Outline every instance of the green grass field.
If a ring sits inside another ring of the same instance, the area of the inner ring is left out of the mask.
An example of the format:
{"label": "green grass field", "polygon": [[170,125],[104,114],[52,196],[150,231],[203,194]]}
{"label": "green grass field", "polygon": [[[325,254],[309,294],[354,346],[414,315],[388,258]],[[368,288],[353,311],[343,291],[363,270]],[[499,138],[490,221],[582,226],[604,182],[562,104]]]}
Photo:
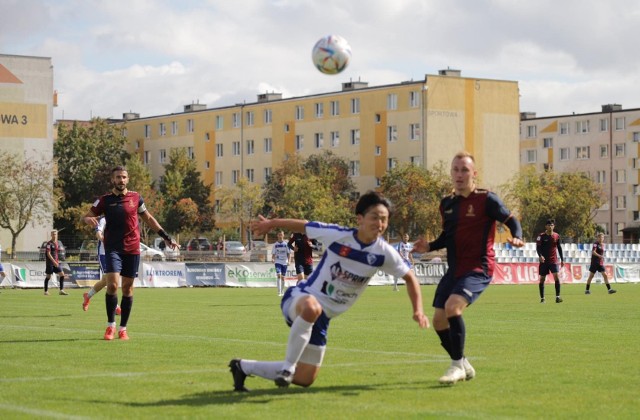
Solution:
{"label": "green grass field", "polygon": [[[105,326],[104,292],[95,297],[88,312],[81,311],[82,290],[70,290],[70,296],[42,296],[42,290],[2,290],[0,294],[0,418],[340,418],[638,418],[640,407],[640,284],[617,284],[618,294],[607,295],[604,285],[593,285],[590,297],[583,294],[583,285],[563,285],[564,304],[539,303],[537,285],[493,286],[466,312],[467,338],[466,354],[478,372],[474,380],[443,388],[436,381],[450,364],[433,330],[420,330],[412,320],[406,291],[392,292],[391,287],[370,287],[354,308],[332,322],[327,353],[319,378],[311,388],[277,389],[272,382],[253,377],[246,380],[251,393],[234,393],[227,363],[234,357],[280,361],[284,356],[288,329],[281,317],[275,289],[137,289],[129,328],[130,342],[102,341]],[[434,286],[423,286],[425,305],[430,318]],[[553,284],[547,284],[547,295],[553,295]]]}

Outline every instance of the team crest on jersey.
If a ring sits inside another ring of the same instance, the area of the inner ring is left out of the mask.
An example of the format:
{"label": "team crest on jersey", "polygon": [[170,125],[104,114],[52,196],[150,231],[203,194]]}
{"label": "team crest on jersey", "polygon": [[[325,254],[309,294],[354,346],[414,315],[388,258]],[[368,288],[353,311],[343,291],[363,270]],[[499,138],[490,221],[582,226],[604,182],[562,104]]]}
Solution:
{"label": "team crest on jersey", "polygon": [[131,199],[133,198],[129,199],[129,207],[133,208],[134,207],[135,207],[133,199]]}
{"label": "team crest on jersey", "polygon": [[343,257],[347,257],[349,254],[352,248],[342,245],[339,251],[339,255]]}
{"label": "team crest on jersey", "polygon": [[467,209],[466,217],[475,217],[475,213],[473,205],[469,205]]}
{"label": "team crest on jersey", "polygon": [[368,261],[369,265],[374,265],[374,264],[377,260],[377,259],[376,255],[369,253],[368,252],[366,259],[367,257],[367,263]]}

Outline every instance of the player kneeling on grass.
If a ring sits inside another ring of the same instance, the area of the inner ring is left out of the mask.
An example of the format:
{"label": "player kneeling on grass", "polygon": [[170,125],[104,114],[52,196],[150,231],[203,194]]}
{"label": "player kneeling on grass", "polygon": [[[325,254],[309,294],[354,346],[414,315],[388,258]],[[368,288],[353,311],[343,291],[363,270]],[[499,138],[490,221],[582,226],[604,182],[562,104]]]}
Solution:
{"label": "player kneeling on grass", "polygon": [[412,306],[413,318],[421,328],[427,328],[429,324],[428,318],[424,315],[420,285],[414,273],[396,251],[382,237],[387,227],[391,210],[391,203],[378,192],[369,192],[361,196],[356,206],[358,228],[349,228],[337,225],[291,219],[266,219],[261,216],[252,225],[255,237],[262,237],[272,229],[281,228],[289,231],[305,233],[311,239],[316,239],[328,245],[316,270],[307,279],[288,289],[281,302],[281,309],[286,322],[291,327],[284,361],[259,361],[243,359],[232,359],[229,365],[234,379],[234,391],[248,391],[244,384],[247,376],[255,375],[274,381],[277,386],[286,387],[291,383],[305,387],[312,385],[319,373],[326,347],[327,333],[330,320],[349,309],[365,290],[372,276],[379,270],[404,278]]}

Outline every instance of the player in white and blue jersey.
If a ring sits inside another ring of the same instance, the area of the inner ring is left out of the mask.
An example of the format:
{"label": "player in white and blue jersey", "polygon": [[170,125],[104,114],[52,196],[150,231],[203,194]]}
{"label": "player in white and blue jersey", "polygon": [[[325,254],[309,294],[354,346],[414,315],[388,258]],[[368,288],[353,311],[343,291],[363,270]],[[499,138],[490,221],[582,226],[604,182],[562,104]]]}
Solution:
{"label": "player in white and blue jersey", "polygon": [[253,375],[274,381],[280,387],[285,387],[292,383],[304,387],[312,385],[318,375],[325,352],[328,328],[331,319],[348,310],[364,292],[372,276],[379,270],[404,278],[412,306],[413,318],[421,328],[428,328],[429,322],[423,311],[420,285],[414,273],[394,248],[385,241],[382,236],[387,228],[391,209],[389,201],[377,192],[369,192],[361,196],[356,206],[357,228],[293,219],[266,219],[261,216],[252,225],[256,237],[263,236],[272,229],[281,228],[295,232],[304,232],[311,239],[316,239],[328,245],[316,269],[307,279],[288,289],[282,299],[281,306],[285,321],[291,327],[284,361],[259,361],[243,359],[232,359],[229,365],[234,381],[234,391],[247,391],[244,385],[247,376]]}
{"label": "player in white and blue jersey", "polygon": [[[408,263],[411,268],[413,267],[414,263],[413,257],[411,252],[413,249],[413,244],[409,242],[409,236],[406,232],[403,236],[403,240],[397,244],[397,250],[401,257]],[[394,291],[398,291],[398,277],[394,277]]]}
{"label": "player in white and blue jersey", "polygon": [[281,231],[277,233],[277,241],[272,248],[272,258],[275,266],[277,281],[278,296],[283,296],[284,292],[284,286],[285,278],[290,258],[292,252],[284,238],[284,233]]}

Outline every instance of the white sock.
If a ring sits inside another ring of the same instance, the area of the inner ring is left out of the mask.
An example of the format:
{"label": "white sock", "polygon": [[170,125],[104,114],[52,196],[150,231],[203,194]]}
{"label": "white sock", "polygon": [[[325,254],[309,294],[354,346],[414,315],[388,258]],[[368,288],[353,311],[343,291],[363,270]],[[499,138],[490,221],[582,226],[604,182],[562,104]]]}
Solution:
{"label": "white sock", "polygon": [[253,375],[261,377],[269,380],[273,380],[277,377],[277,372],[281,370],[283,365],[282,361],[277,362],[259,361],[242,359],[240,363],[243,372],[247,375]]}
{"label": "white sock", "polygon": [[462,369],[464,368],[463,362],[464,358],[457,360],[452,360],[451,365]]}
{"label": "white sock", "polygon": [[119,329],[119,331],[126,331],[126,327],[120,326]]}
{"label": "white sock", "polygon": [[287,345],[286,358],[282,368],[292,373],[295,373],[295,368],[302,354],[310,339],[312,331],[313,323],[305,321],[300,315],[294,321],[291,327]]}
{"label": "white sock", "polygon": [[96,292],[92,287],[88,293],[88,298],[90,298],[95,295]]}
{"label": "white sock", "polygon": [[116,324],[115,322],[111,323],[108,323],[108,326],[115,328]]}

